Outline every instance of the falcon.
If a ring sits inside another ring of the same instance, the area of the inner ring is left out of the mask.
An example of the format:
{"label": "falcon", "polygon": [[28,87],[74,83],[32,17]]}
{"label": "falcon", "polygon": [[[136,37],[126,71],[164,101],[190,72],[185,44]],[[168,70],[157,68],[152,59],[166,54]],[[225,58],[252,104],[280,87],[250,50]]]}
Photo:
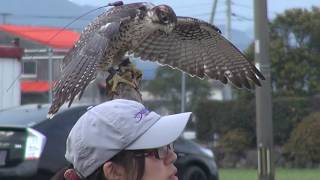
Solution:
{"label": "falcon", "polygon": [[[100,15],[87,26],[82,32],[78,41],[63,59],[63,66],[64,66],[60,80],[54,86],[53,101],[48,113],[49,118],[53,116],[65,102],[69,102],[69,107],[76,96],[80,98],[87,85],[96,78],[98,72],[106,72],[111,68],[120,66],[119,65],[127,54],[139,57],[143,60],[155,61],[163,65],[167,65],[173,68],[178,69],[192,76],[203,78],[209,78],[219,80],[225,84],[230,80],[235,87],[244,87],[249,89],[253,88],[252,83],[261,86],[260,80],[266,79],[253,64],[249,62],[241,51],[225,38],[221,35],[221,31],[215,26],[204,21],[190,17],[185,17],[177,16],[172,8],[167,5],[157,5],[143,2],[139,3],[125,4],[117,2],[114,6]],[[126,82],[134,87],[134,84],[115,75],[117,82]]]}

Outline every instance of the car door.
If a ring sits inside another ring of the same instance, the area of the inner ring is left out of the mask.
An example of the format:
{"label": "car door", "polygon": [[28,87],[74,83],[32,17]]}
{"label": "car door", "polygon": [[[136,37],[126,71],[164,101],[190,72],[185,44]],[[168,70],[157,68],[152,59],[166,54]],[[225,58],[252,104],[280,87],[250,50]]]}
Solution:
{"label": "car door", "polygon": [[42,155],[40,159],[39,168],[39,173],[47,173],[52,174],[56,172],[62,168],[68,165],[67,161],[65,160],[64,156],[66,149],[66,140],[69,133],[72,128],[81,115],[86,112],[88,106],[83,106],[79,107],[74,107],[57,114],[54,118],[46,120],[39,124],[33,128],[44,134],[47,138],[47,142]]}

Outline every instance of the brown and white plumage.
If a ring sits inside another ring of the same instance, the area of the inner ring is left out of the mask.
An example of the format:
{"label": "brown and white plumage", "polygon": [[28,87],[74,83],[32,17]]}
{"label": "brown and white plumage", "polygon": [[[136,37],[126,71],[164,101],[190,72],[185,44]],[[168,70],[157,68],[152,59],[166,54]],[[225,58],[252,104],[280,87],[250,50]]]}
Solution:
{"label": "brown and white plumage", "polygon": [[264,79],[263,75],[258,71],[256,67],[252,65],[238,49],[221,35],[221,31],[216,27],[203,21],[188,17],[178,17],[176,26],[170,34],[166,34],[160,31],[156,31],[143,41],[138,48],[133,50],[134,55],[147,60],[156,61],[162,64],[169,65],[174,68],[178,68],[190,74],[190,75],[202,78],[207,77],[219,80],[225,84],[229,79],[235,86],[240,87],[244,86],[249,89],[251,88],[249,80],[260,86],[261,84],[257,78]]}
{"label": "brown and white plumage", "polygon": [[155,6],[150,3],[133,3],[114,7],[101,15],[82,32],[80,39],[64,59],[64,66],[63,73],[60,80],[54,88],[54,94],[52,106],[49,111],[49,115],[56,113],[62,104],[69,101],[69,106],[77,95],[82,94],[88,83],[95,79],[97,71],[105,71],[112,66],[120,64],[122,58],[126,53],[130,53],[144,60],[156,61],[163,65],[167,65],[181,70],[191,75],[201,78],[206,77],[219,80],[224,83],[227,83],[229,79],[235,86],[240,87],[252,88],[249,82],[250,81],[260,86],[259,79],[264,79],[263,75],[245,57],[236,47],[222,36],[220,30],[216,27],[200,20],[188,17],[182,17],[176,16],[174,12],[169,6],[163,5]]}

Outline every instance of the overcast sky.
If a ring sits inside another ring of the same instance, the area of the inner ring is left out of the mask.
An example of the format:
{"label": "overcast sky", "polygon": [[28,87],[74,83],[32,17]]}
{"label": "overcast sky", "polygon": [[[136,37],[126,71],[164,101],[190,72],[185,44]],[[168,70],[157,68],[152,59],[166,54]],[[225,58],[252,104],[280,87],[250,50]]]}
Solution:
{"label": "overcast sky", "polygon": [[[171,6],[175,10],[177,15],[188,16],[194,17],[205,20],[208,20],[210,15],[213,0],[151,0],[147,2],[151,2],[157,4],[166,4]],[[233,0],[232,7],[232,12],[239,17],[232,17],[232,28],[239,29],[239,30],[252,32],[253,26],[253,0]],[[268,15],[269,19],[274,18],[277,13],[280,13],[287,9],[292,8],[307,8],[309,9],[313,6],[320,6],[320,0],[268,0]],[[225,24],[226,14],[226,0],[218,0],[217,10],[215,18],[215,24]],[[69,0],[82,5],[86,4],[87,5],[101,6],[105,4],[105,2],[112,2],[114,1],[100,0]],[[133,0],[124,0],[124,3],[138,2]]]}

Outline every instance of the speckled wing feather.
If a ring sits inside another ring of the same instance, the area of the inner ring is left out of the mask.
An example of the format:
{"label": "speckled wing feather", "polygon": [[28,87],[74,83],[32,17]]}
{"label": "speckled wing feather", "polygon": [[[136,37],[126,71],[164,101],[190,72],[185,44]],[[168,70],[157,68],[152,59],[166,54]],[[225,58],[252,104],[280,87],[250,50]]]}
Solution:
{"label": "speckled wing feather", "polygon": [[[79,48],[72,49],[70,52],[72,59],[68,64],[63,70],[62,75],[59,81],[54,85],[53,102],[48,113],[49,117],[57,112],[61,106],[66,102],[69,102],[69,107],[75,98],[78,94],[80,98],[85,89],[90,82],[96,78],[97,70],[100,63],[104,60],[106,51],[108,51],[108,47],[111,47],[110,39],[117,35],[119,28],[120,23],[116,22],[106,24],[108,25],[101,28],[96,32]],[[108,34],[107,37],[103,35]]]}
{"label": "speckled wing feather", "polygon": [[143,2],[141,3],[137,3],[127,4],[119,6],[114,7],[109,9],[105,12],[100,15],[95,19],[86,27],[84,29],[81,33],[80,38],[75,44],[74,46],[67,54],[64,58],[61,67],[61,69],[63,69],[68,65],[71,60],[76,58],[74,57],[77,54],[73,52],[78,52],[84,46],[86,41],[92,37],[97,30],[108,23],[113,22],[119,22],[124,19],[131,18],[135,18],[140,8],[151,8],[155,6],[154,4],[150,3]]}
{"label": "speckled wing feather", "polygon": [[69,102],[69,106],[71,105],[75,97],[79,95],[80,98],[85,89],[90,82],[96,78],[97,70],[101,68],[102,64],[106,68],[110,62],[106,60],[113,46],[112,38],[113,38],[119,35],[119,28],[122,21],[126,21],[129,19],[135,18],[139,13],[141,8],[144,10],[153,7],[154,5],[150,3],[134,3],[125,5],[113,7],[104,13],[98,16],[91,24],[87,26],[81,34],[80,38],[78,41],[65,57],[63,61],[62,74],[59,81],[54,86],[53,101],[48,113],[48,117],[52,117],[65,102]]}
{"label": "speckled wing feather", "polygon": [[225,84],[230,80],[235,86],[240,87],[252,88],[248,80],[253,81],[256,85],[261,86],[259,79],[265,79],[255,66],[251,64],[239,50],[231,43],[221,35],[221,31],[216,27],[205,22],[197,19],[186,17],[178,17],[177,25],[171,33],[167,34],[160,31],[156,31],[140,43],[140,46],[132,51],[136,57],[140,57],[145,60],[157,61],[161,64],[168,65],[186,72],[193,76],[201,78],[207,77],[219,80]]}
{"label": "speckled wing feather", "polygon": [[63,70],[61,79],[54,85],[53,98],[53,102],[48,113],[49,117],[57,112],[64,103],[69,101],[69,107],[76,96],[80,94],[80,98],[84,90],[91,81],[95,79],[96,75],[96,68],[97,64],[103,57],[104,53],[102,47],[106,47],[107,43],[104,39],[102,39],[97,36],[93,36],[91,40],[79,51],[77,53],[73,53],[73,58],[68,64],[64,70]]}

